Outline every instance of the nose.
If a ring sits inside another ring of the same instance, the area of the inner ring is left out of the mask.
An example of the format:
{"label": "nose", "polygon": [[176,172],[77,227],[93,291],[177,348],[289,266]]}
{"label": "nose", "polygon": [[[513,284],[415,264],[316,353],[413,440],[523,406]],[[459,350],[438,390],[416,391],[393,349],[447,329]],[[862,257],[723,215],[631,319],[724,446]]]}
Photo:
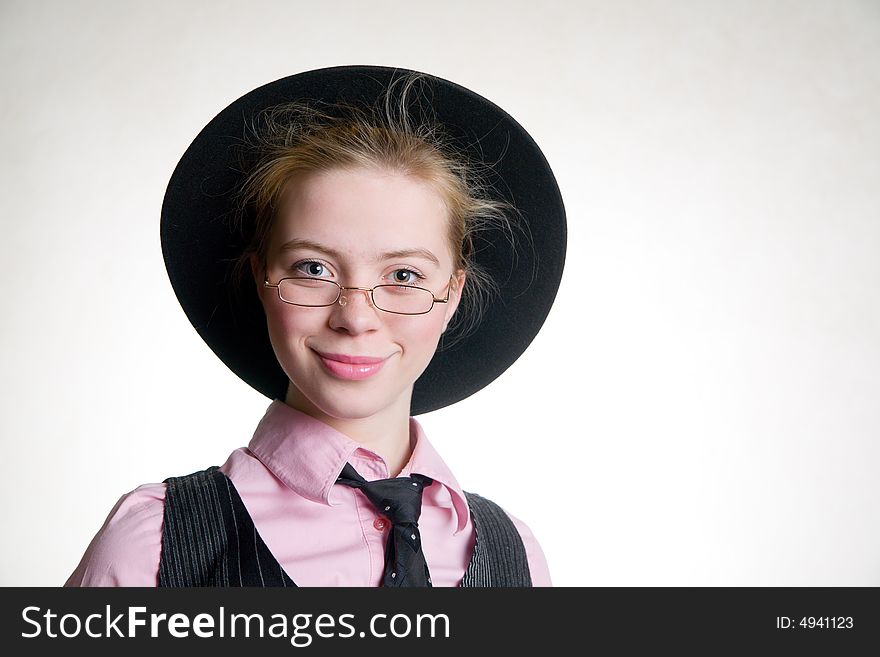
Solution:
{"label": "nose", "polygon": [[338,302],[333,305],[329,320],[330,327],[336,330],[344,331],[354,335],[378,328],[380,321],[378,315],[379,311],[373,306],[369,290],[353,289],[342,289]]}

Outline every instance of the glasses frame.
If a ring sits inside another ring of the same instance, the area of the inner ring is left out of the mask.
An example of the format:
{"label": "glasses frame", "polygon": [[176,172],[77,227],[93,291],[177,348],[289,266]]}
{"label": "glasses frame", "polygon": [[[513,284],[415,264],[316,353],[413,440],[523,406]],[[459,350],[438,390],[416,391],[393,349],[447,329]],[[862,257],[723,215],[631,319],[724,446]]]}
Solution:
{"label": "glasses frame", "polygon": [[[448,303],[451,286],[454,276],[450,276],[447,286],[446,297],[442,299],[436,298],[432,290],[418,286],[394,284],[382,284],[372,287],[363,287],[343,286],[332,280],[308,277],[282,277],[276,284],[269,283],[268,279],[264,279],[264,288],[276,288],[280,300],[284,303],[301,307],[331,307],[341,300],[343,290],[358,290],[369,292],[370,301],[373,307],[383,312],[400,315],[413,316],[427,314],[432,311],[435,304],[440,303]],[[397,287],[412,288],[426,291],[432,295],[432,305],[428,310],[417,313],[408,313],[386,310],[375,303],[374,290],[383,287]],[[332,302],[325,304],[300,304],[288,301],[281,297],[280,288],[281,283],[286,280],[300,280],[323,281],[337,286],[337,296]]]}

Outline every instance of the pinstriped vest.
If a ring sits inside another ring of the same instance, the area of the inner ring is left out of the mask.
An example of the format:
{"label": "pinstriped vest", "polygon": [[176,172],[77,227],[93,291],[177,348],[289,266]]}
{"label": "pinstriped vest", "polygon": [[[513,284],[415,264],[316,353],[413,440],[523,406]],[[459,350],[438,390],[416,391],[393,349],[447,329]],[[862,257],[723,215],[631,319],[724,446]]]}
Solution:
{"label": "pinstriped vest", "polygon": [[[296,586],[263,542],[238,493],[227,476],[214,466],[190,475],[167,479],[158,585],[162,587],[213,586],[237,587],[242,586]],[[465,492],[475,530],[475,543],[472,556],[461,582],[461,587],[531,587],[531,581],[527,558],[521,537],[510,519],[498,505],[478,495]]]}

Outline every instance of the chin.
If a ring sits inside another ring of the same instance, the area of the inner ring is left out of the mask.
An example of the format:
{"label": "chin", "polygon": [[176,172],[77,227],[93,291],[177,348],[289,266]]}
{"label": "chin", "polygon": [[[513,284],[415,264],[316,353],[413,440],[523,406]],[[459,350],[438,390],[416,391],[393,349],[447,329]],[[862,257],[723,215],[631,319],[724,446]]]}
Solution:
{"label": "chin", "polygon": [[[304,410],[308,413],[310,409],[336,419],[348,419],[352,420],[369,418],[382,412],[398,403],[399,397],[390,397],[386,395],[377,395],[374,391],[351,388],[343,390],[313,390],[296,387],[293,399],[298,407],[302,402],[310,408]],[[407,415],[410,407],[407,403]]]}

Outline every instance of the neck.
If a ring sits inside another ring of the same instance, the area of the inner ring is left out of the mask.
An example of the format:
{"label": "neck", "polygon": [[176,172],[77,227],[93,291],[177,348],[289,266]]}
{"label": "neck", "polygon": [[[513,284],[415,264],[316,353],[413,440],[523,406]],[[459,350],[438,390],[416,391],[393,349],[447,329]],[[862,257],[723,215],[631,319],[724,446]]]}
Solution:
{"label": "neck", "polygon": [[403,395],[397,402],[375,414],[365,418],[341,418],[332,416],[324,412],[303,396],[299,390],[290,384],[285,400],[286,404],[321,421],[354,440],[383,458],[388,469],[388,477],[397,477],[411,458],[412,451],[409,417],[410,395]]}

